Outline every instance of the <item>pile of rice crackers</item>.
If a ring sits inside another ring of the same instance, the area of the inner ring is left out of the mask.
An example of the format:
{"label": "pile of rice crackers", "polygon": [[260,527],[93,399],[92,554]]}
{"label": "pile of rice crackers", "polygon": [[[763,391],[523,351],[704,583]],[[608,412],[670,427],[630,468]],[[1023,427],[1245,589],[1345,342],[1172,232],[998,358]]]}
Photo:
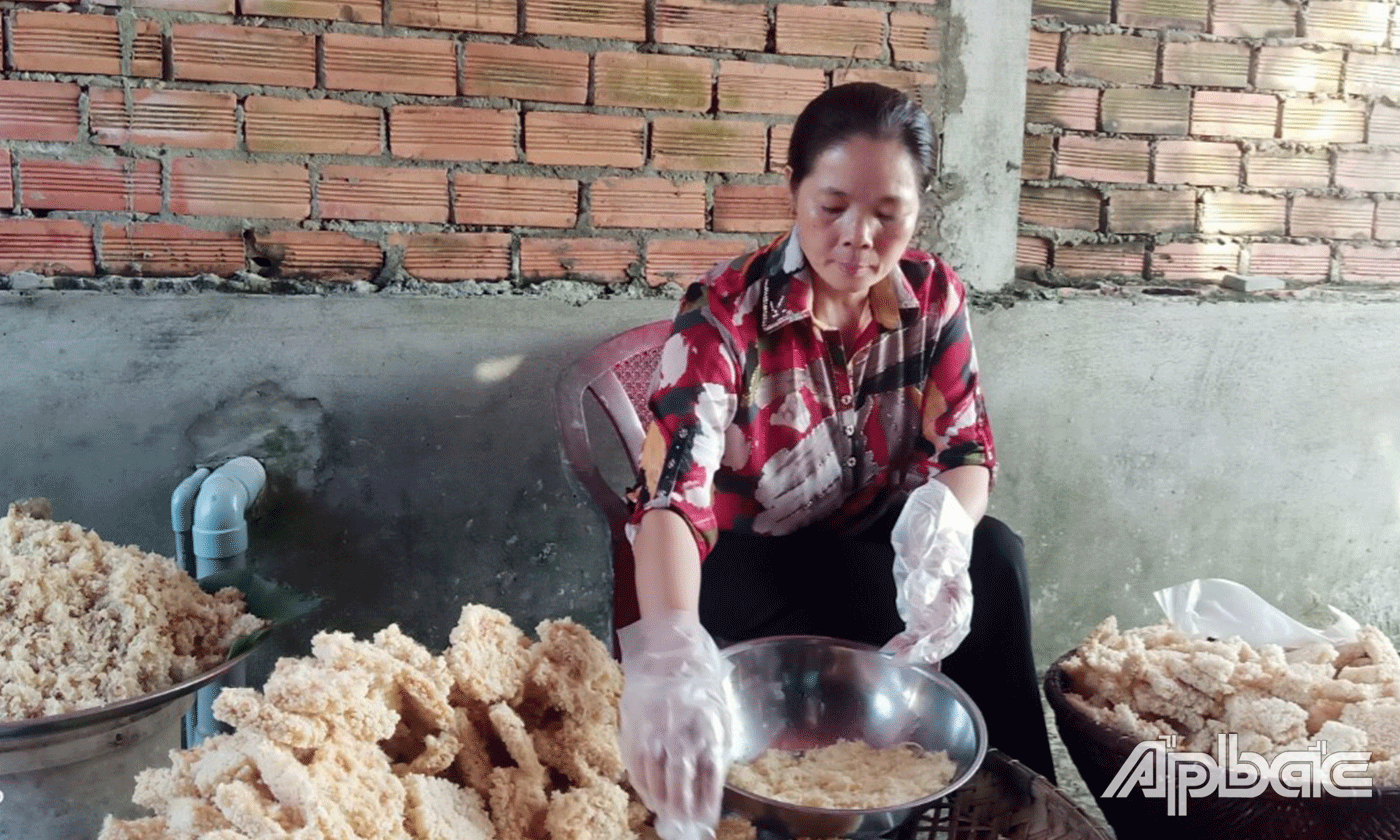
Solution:
{"label": "pile of rice crackers", "polygon": [[0,720],[22,720],[74,712],[156,692],[206,672],[225,660],[234,639],[265,627],[266,622],[246,612],[242,592],[232,587],[208,594],[170,558],[111,543],[73,523],[54,521],[48,500],[32,499],[14,503],[0,522]]}
{"label": "pile of rice crackers", "polygon": [[1238,749],[1271,758],[1284,751],[1306,750],[1323,740],[1327,752],[1370,751],[1369,775],[1377,786],[1400,785],[1400,656],[1391,640],[1374,626],[1363,626],[1354,642],[1310,645],[1286,650],[1276,645],[1253,646],[1237,638],[1223,640],[1191,638],[1165,623],[1120,632],[1115,617],[1108,617],[1062,665],[1075,687],[1068,699],[1095,722],[1148,741],[1174,737],[1177,750],[1214,754],[1218,734],[1238,734]]}

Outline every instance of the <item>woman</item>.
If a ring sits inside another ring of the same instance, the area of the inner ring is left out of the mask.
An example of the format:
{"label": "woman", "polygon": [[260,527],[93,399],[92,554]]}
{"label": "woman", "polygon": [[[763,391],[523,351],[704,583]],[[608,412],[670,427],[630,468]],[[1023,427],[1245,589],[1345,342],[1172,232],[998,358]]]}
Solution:
{"label": "woman", "polygon": [[[940,258],[909,248],[933,171],[933,130],[927,115],[902,93],[879,85],[860,83],[833,87],[810,102],[794,125],[786,169],[796,218],[791,234],[715,270],[687,290],[660,362],[651,406],[658,420],[648,432],[631,528],[641,620],[619,632],[626,682],[620,738],[633,785],[655,813],[663,839],[702,837],[717,818],[724,771],[725,725],[716,638],[726,643],[768,635],[814,633],[942,656],[969,633],[941,668],[967,690],[987,718],[990,742],[1054,780],[1030,644],[1026,575],[1019,536],[984,514],[996,464],[992,433],[985,415],[961,282]],[[970,624],[913,610],[907,626],[898,609],[891,531],[908,491],[926,484],[938,503],[953,569],[969,562],[975,601]]]}

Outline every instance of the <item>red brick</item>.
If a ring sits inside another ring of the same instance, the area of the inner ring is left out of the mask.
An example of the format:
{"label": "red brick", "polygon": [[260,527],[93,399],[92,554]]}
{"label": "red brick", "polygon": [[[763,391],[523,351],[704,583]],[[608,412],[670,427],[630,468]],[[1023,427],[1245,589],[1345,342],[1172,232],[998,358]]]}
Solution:
{"label": "red brick", "polygon": [[899,90],[925,107],[934,107],[933,103],[942,101],[935,98],[937,77],[934,73],[893,69],[878,67],[844,67],[832,71],[833,84],[837,85],[852,82],[872,82]]}
{"label": "red brick", "polygon": [[792,55],[818,55],[862,59],[877,59],[882,57],[886,40],[885,14],[880,10],[871,8],[820,6],[808,6],[778,3],[776,13],[776,44],[778,53]]}
{"label": "red brick", "polygon": [[[122,41],[116,18],[88,14],[17,11],[12,32],[15,68],[20,70],[118,75],[122,73]],[[128,76],[159,78],[163,73],[160,25],[150,20],[131,20],[131,51]]]}
{"label": "red brick", "polygon": [[393,0],[388,24],[399,26],[512,34],[516,33],[518,12],[516,0],[476,0],[460,3],[443,3],[438,0]]}
{"label": "red brick", "polygon": [[1381,240],[1400,240],[1400,200],[1388,199],[1383,199],[1377,202],[1375,224],[1375,238]]}
{"label": "red brick", "polygon": [[1235,235],[1281,235],[1285,233],[1287,213],[1286,200],[1279,196],[1252,194],[1222,191],[1218,192],[1207,192],[1203,195],[1200,216],[1200,228],[1202,232]]}
{"label": "red brick", "polygon": [[589,57],[586,53],[526,46],[469,42],[465,48],[464,93],[471,96],[488,96],[517,99],[582,104],[587,100],[589,73]]}
{"label": "red brick", "polygon": [[448,221],[448,198],[446,173],[439,169],[345,165],[328,165],[321,168],[317,193],[320,219],[335,219],[443,223]]}
{"label": "red brick", "polygon": [[121,42],[115,17],[62,12],[47,12],[19,10],[14,13],[10,29],[14,68],[25,71],[104,74],[117,75],[121,73]]}
{"label": "red brick", "polygon": [[1054,140],[1050,135],[1026,135],[1023,140],[1023,147],[1021,176],[1023,180],[1043,180],[1052,177],[1052,164]]}
{"label": "red brick", "polygon": [[712,80],[712,62],[708,59],[692,57],[633,53],[603,52],[595,56],[595,101],[596,105],[706,111],[710,108]]}
{"label": "red brick", "polygon": [[751,238],[731,239],[669,239],[651,238],[647,240],[646,265],[646,284],[653,287],[671,283],[684,288],[698,279],[718,263],[730,261],[754,249],[757,243]]}
{"label": "red brick", "polygon": [[1056,246],[1053,270],[1068,276],[1081,277],[1119,277],[1142,278],[1144,262],[1144,246],[1139,244],[1103,244],[1092,243],[1086,244]]}
{"label": "red brick", "polygon": [[455,198],[453,219],[457,224],[572,228],[578,219],[579,181],[553,178],[479,173],[459,173],[455,175]]}
{"label": "red brick", "polygon": [[252,163],[194,158],[174,158],[170,164],[170,211],[177,214],[235,217],[305,219],[310,213],[310,192],[308,172],[304,165],[276,163]]}
{"label": "red brick", "polygon": [[1172,41],[1165,44],[1163,54],[1162,79],[1164,83],[1214,87],[1241,88],[1248,86],[1251,55],[1250,49],[1245,45],[1226,42],[1200,41],[1178,42]]}
{"label": "red brick", "polygon": [[293,100],[262,96],[249,96],[244,105],[247,149],[254,152],[378,155],[382,153],[380,109],[331,99],[313,99]]}
{"label": "red brick", "polygon": [[1392,96],[1400,83],[1400,55],[1385,53],[1370,54],[1353,52],[1347,57],[1345,91],[1348,95]]}
{"label": "red brick", "polygon": [[[247,16],[318,19],[365,24],[381,24],[383,17],[382,0],[239,0],[240,14]],[[394,7],[396,11],[405,0],[396,0]]]}
{"label": "red brick", "polygon": [[1068,129],[1094,131],[1098,125],[1100,91],[1096,88],[1084,87],[1073,87],[1027,82],[1026,122],[1053,125]]}
{"label": "red brick", "polygon": [[743,61],[721,61],[719,66],[718,85],[718,101],[720,110],[754,113],[798,114],[809,101],[826,89],[826,78],[822,69],[789,67],[784,65]]}
{"label": "red brick", "polygon": [[652,154],[654,165],[661,170],[723,171],[761,173],[766,169],[767,125],[753,120],[716,120],[681,118],[656,118],[652,124]]}
{"label": "red brick", "polygon": [[768,29],[767,12],[762,4],[719,2],[715,0],[658,0],[655,13],[656,40],[660,43],[755,51],[762,51],[766,48]]}
{"label": "red brick", "polygon": [[78,140],[79,120],[78,102],[81,89],[75,84],[40,81],[0,80],[0,138],[19,140],[52,141],[74,141]]}
{"label": "red brick", "polygon": [[1293,198],[1289,219],[1289,235],[1297,237],[1313,237],[1329,239],[1371,239],[1376,206],[1373,200],[1300,195]]}
{"label": "red brick", "polygon": [[1400,249],[1393,247],[1366,245],[1342,246],[1340,250],[1340,272],[1342,280],[1352,282],[1394,283],[1397,279],[1397,265],[1400,265]]}
{"label": "red brick", "polygon": [[1373,105],[1367,130],[1366,142],[1372,144],[1395,145],[1400,143],[1400,108],[1383,102],[1378,102]]}
{"label": "red brick", "polygon": [[1057,70],[1061,38],[1061,34],[1057,31],[1049,31],[1031,30],[1028,56],[1028,71],[1053,71]]}
{"label": "red brick", "polygon": [[326,33],[323,37],[325,86],[330,89],[450,96],[457,94],[457,61],[454,41],[443,38],[394,38],[354,35],[343,33]]}
{"label": "red brick", "polygon": [[1287,38],[1297,35],[1297,6],[1287,0],[1230,0],[1230,2],[1217,3],[1212,18],[1212,32],[1220,36],[1257,39],[1268,38]]}
{"label": "red brick", "polygon": [[1274,95],[1237,92],[1223,92],[1198,90],[1193,93],[1191,109],[1191,134],[1198,136],[1273,138],[1277,131],[1279,103]]}
{"label": "red brick", "polygon": [[1194,190],[1115,190],[1110,194],[1108,204],[1108,231],[1115,233],[1190,233],[1196,230],[1197,218],[1197,198]]}
{"label": "red brick", "polygon": [[244,241],[240,231],[222,232],[194,229],[182,225],[159,222],[133,222],[122,225],[103,224],[100,265],[107,272],[128,275],[153,276],[185,276],[206,273],[231,276],[245,267]]}
{"label": "red brick", "polygon": [[178,12],[202,12],[212,14],[232,15],[235,11],[235,0],[129,0],[94,0],[93,5],[100,6],[123,8],[130,6],[138,8],[152,8]]}
{"label": "red brick", "polygon": [[1267,151],[1252,151],[1246,160],[1246,184],[1252,187],[1287,188],[1326,188],[1330,182],[1330,161],[1326,151],[1290,151],[1283,148]]}
{"label": "red brick", "polygon": [[172,25],[172,58],[175,79],[310,88],[316,86],[316,36],[287,30],[210,24],[177,24]]}
{"label": "red brick", "polygon": [[1071,33],[1066,37],[1065,73],[1070,76],[1082,76],[1127,84],[1151,84],[1155,81],[1157,61],[1157,39],[1132,35]]}
{"label": "red brick", "polygon": [[1017,236],[1015,252],[1017,268],[1042,269],[1049,266],[1050,250],[1050,242],[1043,238],[1023,236]]}
{"label": "red brick", "polygon": [[13,187],[11,172],[11,156],[8,150],[0,149],[0,209],[10,209],[14,206]]}
{"label": "red brick", "polygon": [[1400,192],[1400,152],[1380,149],[1344,149],[1337,150],[1336,177],[1336,186],[1361,192]]}
{"label": "red brick", "polygon": [[1191,111],[1191,96],[1190,91],[1175,89],[1127,88],[1116,88],[1103,91],[1101,102],[1103,130],[1111,133],[1166,134],[1184,136],[1187,132]]}
{"label": "red brick", "polygon": [[383,252],[378,244],[337,231],[277,230],[254,232],[250,249],[253,262],[261,267],[264,274],[285,278],[335,280],[370,280],[377,276],[383,264]]}
{"label": "red brick", "polygon": [[1241,156],[1240,148],[1232,143],[1198,141],[1192,140],[1161,140],[1157,145],[1154,182],[1168,184],[1173,183],[1198,185],[1233,186],[1239,184]]}
{"label": "red brick", "polygon": [[1382,46],[1388,38],[1391,8],[1392,4],[1367,0],[1314,0],[1303,9],[1303,37],[1313,41],[1370,46]]}
{"label": "red brick", "polygon": [[1070,23],[1087,24],[1106,24],[1110,22],[1111,0],[1034,0],[1032,7],[1032,15],[1039,17],[1050,17]]}
{"label": "red brick", "polygon": [[189,148],[233,149],[237,142],[235,113],[237,98],[231,93],[140,88],[124,89],[91,87],[89,91],[89,118],[92,137],[96,142],[107,145],[139,144]]}
{"label": "red brick", "polygon": [[772,125],[769,135],[769,145],[768,168],[769,172],[781,172],[787,164],[790,141],[793,127],[791,123]]}
{"label": "red brick", "polygon": [[45,274],[94,275],[96,271],[91,231],[85,223],[75,220],[12,218],[0,218],[0,272],[31,271]]}
{"label": "red brick", "polygon": [[422,159],[447,160],[515,161],[518,157],[517,146],[519,116],[515,111],[441,106],[393,105],[389,113],[389,134],[391,151],[395,156]]}
{"label": "red brick", "polygon": [[565,279],[607,283],[626,282],[639,272],[640,255],[637,243],[623,240],[574,238],[554,239],[522,237],[520,244],[520,262],[522,274],[532,280]]}
{"label": "red brick", "polygon": [[1266,46],[1260,48],[1255,84],[1260,88],[1297,93],[1339,93],[1343,51],[1324,51],[1301,46]]}
{"label": "red brick", "polygon": [[718,184],[714,189],[713,229],[717,231],[734,232],[776,233],[790,229],[793,222],[792,200],[790,190],[785,184],[758,185]]}
{"label": "red brick", "polygon": [[1156,246],[1152,256],[1149,277],[1170,280],[1203,280],[1220,281],[1225,274],[1238,272],[1240,257],[1240,245],[1232,243],[1196,242],[1181,242]]}
{"label": "red brick", "polygon": [[1100,213],[1102,198],[1098,192],[1092,189],[1023,187],[1021,191],[1019,210],[1020,221],[1024,224],[1055,228],[1097,231],[1100,226]]}
{"label": "red brick", "polygon": [[899,62],[936,63],[940,59],[941,49],[942,25],[939,19],[922,13],[906,11],[895,11],[890,13],[890,27],[889,42],[893,60]]}
{"label": "red brick", "polygon": [[1247,269],[1250,274],[1277,277],[1282,279],[1320,282],[1330,279],[1331,249],[1327,244],[1302,244],[1253,242],[1248,246]]}
{"label": "red brick", "polygon": [[403,267],[411,276],[430,281],[497,281],[510,279],[510,233],[428,233],[423,234],[394,234],[389,239],[389,244],[404,250]]}
{"label": "red brick", "polygon": [[640,117],[580,112],[556,112],[532,111],[525,114],[525,150],[527,162],[543,165],[611,166],[630,168],[640,167],[645,161],[646,121]]}
{"label": "red brick", "polygon": [[20,163],[21,200],[26,208],[37,210],[105,211],[155,214],[161,210],[161,175],[159,162],[154,160],[108,157],[83,161],[38,159],[22,157]]}
{"label": "red brick", "polygon": [[1089,181],[1146,183],[1148,179],[1149,150],[1147,141],[1067,136],[1060,138],[1056,162],[1056,175]]}
{"label": "red brick", "polygon": [[1208,9],[1208,0],[1119,0],[1117,22],[1121,25],[1136,28],[1141,28],[1201,31],[1206,28]]}
{"label": "red brick", "polygon": [[525,7],[526,31],[530,33],[576,37],[619,39],[639,42],[646,40],[646,0],[526,0]]}
{"label": "red brick", "polygon": [[706,192],[704,183],[697,181],[675,181],[659,178],[634,177],[630,178],[603,178],[594,182],[590,187],[591,221],[597,227],[676,228],[703,229],[705,222]]}
{"label": "red brick", "polygon": [[1284,101],[1281,136],[1285,140],[1331,143],[1346,143],[1361,142],[1365,136],[1366,115],[1364,102],[1352,100],[1329,100],[1289,99]]}

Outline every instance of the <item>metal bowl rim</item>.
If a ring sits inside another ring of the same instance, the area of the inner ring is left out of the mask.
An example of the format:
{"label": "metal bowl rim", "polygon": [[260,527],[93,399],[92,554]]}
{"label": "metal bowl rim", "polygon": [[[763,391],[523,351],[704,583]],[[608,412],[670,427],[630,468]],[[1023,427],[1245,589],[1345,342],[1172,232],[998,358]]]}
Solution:
{"label": "metal bowl rim", "polygon": [[[972,719],[974,729],[978,736],[976,753],[972,761],[943,788],[929,795],[911,801],[870,809],[842,809],[807,806],[763,796],[726,782],[724,788],[765,805],[776,806],[802,815],[841,817],[882,814],[915,809],[944,797],[966,784],[983,764],[988,747],[986,725],[980,710],[963,689],[940,671],[920,663],[899,666],[915,670],[949,690]],[[721,655],[728,659],[730,654],[780,642],[805,642],[866,652],[873,652],[888,659],[894,658],[871,644],[817,635],[794,634],[763,637],[737,642],[720,649]]]}
{"label": "metal bowl rim", "polygon": [[11,721],[0,721],[0,739],[14,739],[37,736],[79,729],[87,726],[154,709],[200,688],[216,679],[246,659],[253,652],[251,648],[235,656],[225,660],[215,667],[164,689],[100,706],[87,708],[59,714]]}

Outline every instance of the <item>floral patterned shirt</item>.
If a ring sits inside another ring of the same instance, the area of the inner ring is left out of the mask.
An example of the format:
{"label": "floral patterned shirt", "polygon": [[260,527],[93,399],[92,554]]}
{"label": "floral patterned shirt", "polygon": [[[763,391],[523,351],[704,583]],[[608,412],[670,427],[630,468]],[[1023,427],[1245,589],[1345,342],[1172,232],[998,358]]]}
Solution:
{"label": "floral patterned shirt", "polygon": [[877,518],[891,503],[938,472],[965,464],[995,468],[994,440],[984,407],[963,284],[939,257],[911,249],[902,254],[897,270],[870,290],[872,317],[848,359],[839,334],[813,317],[811,275],[795,236],[787,233],[757,251],[719,265],[686,290],[654,376],[650,406],[655,418],[642,447],[642,484],[634,490],[630,532],[646,511],[665,507],[679,513],[692,527],[702,559],[723,530],[779,536],[818,522],[835,530],[854,531]]}

